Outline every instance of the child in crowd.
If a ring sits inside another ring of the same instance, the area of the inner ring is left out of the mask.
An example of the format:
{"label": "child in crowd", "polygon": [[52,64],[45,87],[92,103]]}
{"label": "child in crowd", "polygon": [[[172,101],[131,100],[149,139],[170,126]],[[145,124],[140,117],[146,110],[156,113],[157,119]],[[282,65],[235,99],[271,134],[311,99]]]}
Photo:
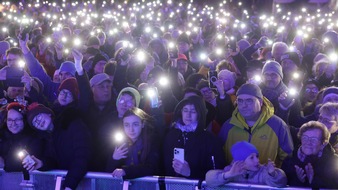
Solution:
{"label": "child in crowd", "polygon": [[268,164],[262,166],[259,162],[259,154],[255,146],[245,141],[241,141],[234,144],[231,149],[231,153],[233,157],[232,165],[227,166],[222,170],[210,170],[206,175],[206,182],[208,186],[217,186],[225,184],[231,182],[246,183],[267,185],[277,187],[282,187],[286,186],[287,180],[285,173],[282,170],[275,167],[273,162],[269,160]]}

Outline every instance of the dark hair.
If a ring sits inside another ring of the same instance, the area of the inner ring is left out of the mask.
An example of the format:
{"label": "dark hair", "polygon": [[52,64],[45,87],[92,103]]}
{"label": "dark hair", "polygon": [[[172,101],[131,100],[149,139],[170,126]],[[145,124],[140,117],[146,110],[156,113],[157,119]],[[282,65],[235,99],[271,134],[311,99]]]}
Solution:
{"label": "dark hair", "polygon": [[200,91],[196,89],[191,87],[187,87],[184,91],[184,94],[191,93],[193,93],[197,95],[198,96],[203,97],[202,93]]}
{"label": "dark hair", "polygon": [[20,55],[18,56],[23,57],[23,53],[21,49],[16,47],[13,47],[9,49],[6,51],[6,56],[8,56],[8,54]]}
{"label": "dark hair", "polygon": [[151,125],[152,117],[142,110],[142,109],[135,107],[126,111],[124,115],[123,114],[123,119],[129,116],[136,116],[140,118],[144,127],[142,130],[140,137],[141,139],[142,137],[143,150],[141,153],[141,163],[144,163],[150,151],[152,142],[151,140],[153,136],[153,126]]}
{"label": "dark hair", "polygon": [[107,64],[105,64],[104,69],[104,73],[109,74],[107,75],[113,76],[115,73],[117,62],[113,60],[109,60]]}

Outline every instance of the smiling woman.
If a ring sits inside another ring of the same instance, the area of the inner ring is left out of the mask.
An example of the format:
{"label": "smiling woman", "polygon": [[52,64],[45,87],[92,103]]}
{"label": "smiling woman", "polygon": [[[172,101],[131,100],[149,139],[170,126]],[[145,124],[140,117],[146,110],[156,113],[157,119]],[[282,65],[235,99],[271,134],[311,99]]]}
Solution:
{"label": "smiling woman", "polygon": [[333,148],[329,143],[330,133],[323,123],[315,121],[311,121],[302,125],[298,133],[298,137],[301,141],[301,145],[298,151],[294,151],[294,155],[284,160],[282,167],[286,174],[288,178],[288,184],[292,186],[297,186],[317,188],[332,188],[336,189],[338,186],[338,179],[337,175],[338,169],[337,165],[338,161],[338,157],[335,153]]}
{"label": "smiling woman", "polygon": [[35,135],[31,129],[25,121],[26,119],[26,107],[16,102],[8,104],[5,110],[0,113],[4,114],[6,122],[4,122],[5,127],[1,128],[0,133],[0,140],[1,138],[0,146],[0,158],[3,158],[4,162],[4,170],[8,172],[18,171],[22,171],[26,172],[28,171],[23,169],[21,160],[18,156],[18,151],[24,150],[30,154],[33,154],[39,156],[42,152],[42,142],[38,137],[37,139]]}

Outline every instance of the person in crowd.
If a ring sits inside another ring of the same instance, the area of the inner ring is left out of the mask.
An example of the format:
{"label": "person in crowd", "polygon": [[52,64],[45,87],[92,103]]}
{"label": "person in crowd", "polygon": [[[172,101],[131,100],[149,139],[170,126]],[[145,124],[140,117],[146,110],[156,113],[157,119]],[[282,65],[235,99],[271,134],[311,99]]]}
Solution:
{"label": "person in crowd", "polygon": [[[41,80],[41,81],[44,85],[44,94],[50,102],[54,102],[55,99],[56,101],[58,88],[60,84],[61,83],[56,83],[52,81],[52,80],[43,69],[42,65],[40,64],[29,49],[27,45],[29,35],[27,34],[24,40],[19,39],[20,46],[24,56],[28,68],[32,76],[36,77]],[[76,70],[75,67],[74,63],[69,61],[64,61],[61,65],[59,69],[59,74],[60,80],[61,82],[66,79],[71,77],[75,77]]]}
{"label": "person in crowd", "polygon": [[[295,96],[293,98],[289,91],[290,89],[284,84],[283,80],[283,73],[281,65],[275,61],[269,61],[264,64],[262,71],[263,78],[262,82],[260,86],[262,90],[262,94],[273,104],[275,114],[283,119],[286,123],[290,123],[292,125],[295,123],[294,118],[300,118],[301,108],[299,98]],[[282,101],[287,99],[288,97],[293,101]]]}
{"label": "person in crowd", "polygon": [[[164,169],[164,174],[170,176],[179,176],[194,179],[204,179],[207,171],[211,169],[220,169],[225,166],[224,157],[222,150],[221,142],[210,133],[205,131],[206,109],[205,104],[202,98],[197,96],[191,96],[181,101],[175,109],[173,126],[169,130],[165,136],[162,149]],[[184,158],[174,158],[174,150],[177,148],[181,148],[184,152]]]}
{"label": "person in crowd", "polygon": [[279,63],[281,63],[281,56],[287,52],[289,48],[287,44],[283,42],[275,42],[272,46],[272,51],[271,49],[272,56],[275,60],[276,61]]}
{"label": "person in crowd", "polygon": [[1,164],[6,172],[13,172],[24,171],[25,174],[28,171],[24,169],[22,165],[22,160],[23,158],[19,156],[20,151],[24,151],[36,156],[39,157],[43,154],[43,141],[37,137],[35,133],[31,129],[26,121],[26,107],[18,102],[12,102],[3,108],[1,112],[2,124],[3,126],[0,131],[0,140],[1,138],[0,147],[0,159],[3,163]]}
{"label": "person in crowd", "polygon": [[288,185],[293,186],[309,187],[314,189],[323,188],[330,189],[334,189],[338,187],[338,181],[336,173],[338,172],[338,167],[336,167],[336,163],[338,162],[338,158],[329,142],[330,137],[330,133],[325,125],[319,122],[315,121],[311,121],[302,125],[298,133],[298,137],[301,142],[301,146],[294,152],[292,156],[285,159],[281,168],[285,172],[288,179]]}
{"label": "person in crowd", "polygon": [[239,141],[244,140],[249,142],[256,146],[260,155],[260,163],[268,163],[269,158],[270,159],[275,162],[277,166],[280,166],[282,162],[293,150],[293,144],[289,129],[284,121],[273,113],[273,107],[267,98],[263,97],[261,89],[256,85],[248,83],[240,87],[237,92],[237,107],[234,111],[231,118],[223,124],[222,128],[219,134],[223,141],[225,154],[227,163],[230,164],[233,159],[230,152],[232,145]]}
{"label": "person in crowd", "polygon": [[319,116],[318,121],[324,124],[327,128],[331,135],[329,141],[329,142],[335,150],[337,154],[338,148],[338,107],[338,103],[328,102],[319,108]]}
{"label": "person in crowd", "polygon": [[263,165],[259,164],[259,153],[255,146],[248,142],[244,141],[240,141],[231,146],[231,152],[233,159],[232,164],[227,166],[222,170],[210,170],[206,175],[206,181],[207,185],[213,187],[225,184],[230,182],[245,183],[258,184],[267,185],[275,187],[285,187],[287,183],[287,178],[283,170],[276,168],[273,162],[270,159],[267,164]]}
{"label": "person in crowd", "polygon": [[[115,139],[115,147],[111,146],[110,151],[111,153],[107,162],[106,172],[112,173],[113,177],[128,179],[136,178],[146,176],[154,175],[158,174],[159,164],[159,144],[155,142],[154,130],[149,121],[150,120],[150,116],[140,109],[135,107],[126,111],[123,116],[122,120],[123,120],[122,130],[123,132],[119,134],[122,135],[122,139]],[[117,133],[118,129],[114,132]]]}
{"label": "person in crowd", "polygon": [[310,79],[304,83],[304,85],[302,89],[302,93],[300,95],[302,106],[302,111],[304,116],[306,116],[314,112],[316,105],[318,102],[316,101],[320,91],[321,90],[319,85],[316,80]]}
{"label": "person in crowd", "polygon": [[67,175],[65,176],[64,189],[75,189],[84,176],[87,172],[91,155],[90,134],[86,124],[82,121],[81,117],[74,116],[74,114],[65,114],[58,118],[54,118],[54,114],[52,110],[40,104],[34,103],[28,107],[27,118],[28,124],[40,133],[39,134],[47,143],[43,156],[39,157],[32,155],[32,159],[37,163],[35,164],[24,162],[23,165],[29,172],[37,169],[42,170],[58,169],[67,170]]}

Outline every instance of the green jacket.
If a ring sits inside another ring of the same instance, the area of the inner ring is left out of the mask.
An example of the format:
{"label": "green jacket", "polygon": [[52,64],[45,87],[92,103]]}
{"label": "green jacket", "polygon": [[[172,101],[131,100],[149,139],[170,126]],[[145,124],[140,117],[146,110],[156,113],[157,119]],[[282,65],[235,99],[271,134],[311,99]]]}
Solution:
{"label": "green jacket", "polygon": [[275,161],[276,165],[281,165],[281,161],[286,157],[292,153],[293,149],[293,145],[292,138],[290,134],[289,128],[285,122],[280,118],[274,114],[274,110],[273,106],[269,100],[264,97],[263,104],[259,118],[251,128],[247,124],[242,116],[239,112],[237,107],[234,111],[231,118],[226,122],[223,125],[219,135],[223,140],[225,153],[227,164],[230,164],[233,159],[230,152],[232,145],[239,141],[247,141],[255,145],[259,153],[260,163],[267,163],[268,159]]}

